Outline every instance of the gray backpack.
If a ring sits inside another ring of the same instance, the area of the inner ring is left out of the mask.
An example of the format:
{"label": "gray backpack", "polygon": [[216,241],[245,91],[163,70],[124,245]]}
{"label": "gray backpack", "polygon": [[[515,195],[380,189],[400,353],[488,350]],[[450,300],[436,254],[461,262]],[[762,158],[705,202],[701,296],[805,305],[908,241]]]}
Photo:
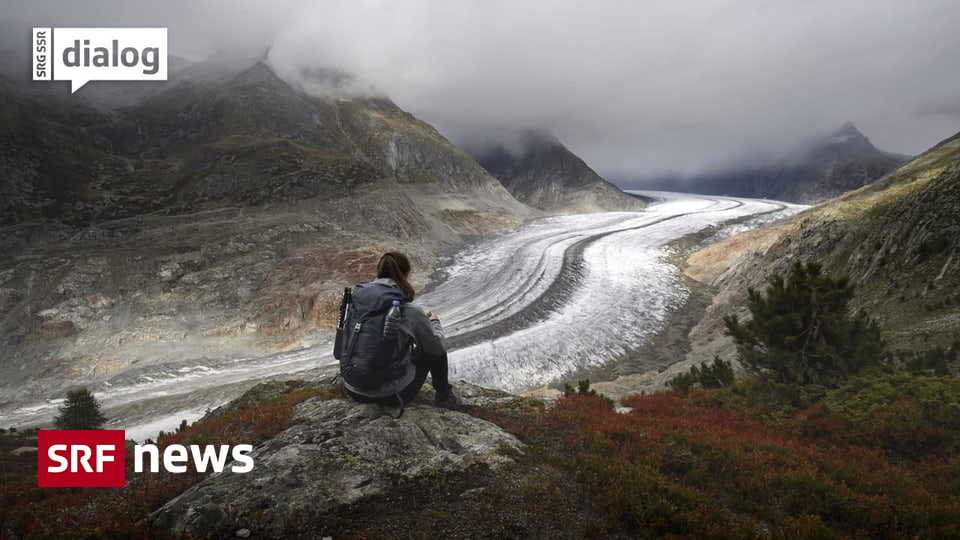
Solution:
{"label": "gray backpack", "polygon": [[377,283],[358,284],[352,291],[345,289],[344,299],[341,303],[341,316],[334,348],[334,357],[339,360],[339,373],[348,386],[360,392],[374,392],[391,382],[403,377],[406,372],[412,340],[405,337],[384,339],[384,324],[387,313],[395,300],[400,301],[401,311],[408,300],[400,289]]}

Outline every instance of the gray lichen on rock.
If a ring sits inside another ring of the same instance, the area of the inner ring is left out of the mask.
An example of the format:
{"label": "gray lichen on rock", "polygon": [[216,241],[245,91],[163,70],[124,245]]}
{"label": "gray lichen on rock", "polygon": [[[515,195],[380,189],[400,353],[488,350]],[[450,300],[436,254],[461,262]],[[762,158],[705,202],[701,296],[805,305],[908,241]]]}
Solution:
{"label": "gray lichen on rock", "polygon": [[214,474],[169,502],[153,515],[157,525],[174,535],[215,536],[246,528],[268,536],[280,535],[290,524],[392,489],[410,480],[463,471],[479,466],[492,470],[514,462],[504,450],[521,451],[523,446],[518,440],[495,425],[464,413],[415,404],[408,406],[401,418],[394,418],[397,410],[342,400],[312,398],[297,406],[294,413],[298,423],[255,449],[251,455],[256,463],[252,472],[244,474],[231,473],[229,467],[222,473]]}

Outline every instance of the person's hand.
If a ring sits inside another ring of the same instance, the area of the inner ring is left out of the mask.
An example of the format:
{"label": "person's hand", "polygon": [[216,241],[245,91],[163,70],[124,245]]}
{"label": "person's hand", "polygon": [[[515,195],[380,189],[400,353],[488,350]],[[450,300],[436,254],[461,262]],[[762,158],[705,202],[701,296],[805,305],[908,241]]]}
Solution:
{"label": "person's hand", "polygon": [[429,309],[426,313],[427,318],[431,320],[439,320],[439,318],[437,314],[430,310]]}

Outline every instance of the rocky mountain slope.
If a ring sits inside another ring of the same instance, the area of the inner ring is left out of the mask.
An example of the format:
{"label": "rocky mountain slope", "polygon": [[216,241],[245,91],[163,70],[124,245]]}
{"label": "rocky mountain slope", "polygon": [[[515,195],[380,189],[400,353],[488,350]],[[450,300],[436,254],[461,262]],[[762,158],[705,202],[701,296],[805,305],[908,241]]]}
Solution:
{"label": "rocky mountain slope", "polygon": [[731,354],[733,347],[723,336],[722,315],[738,312],[745,303],[747,286],[762,290],[772,272],[783,274],[795,260],[820,260],[831,273],[846,273],[859,285],[854,307],[865,309],[879,324],[890,349],[924,350],[936,346],[948,346],[960,333],[960,133],[870,185],[831,200],[766,229],[749,232],[712,245],[690,257],[688,274],[720,290],[701,323],[691,333],[694,349],[688,358],[704,360],[716,353]]}
{"label": "rocky mountain slope", "polygon": [[839,129],[815,141],[797,148],[789,155],[771,164],[752,167],[737,167],[726,170],[706,173],[689,178],[674,178],[654,180],[643,183],[644,187],[663,189],[678,189],[696,193],[763,198],[810,204],[837,196],[843,193],[870,184],[909,159],[877,149],[853,124],[848,122]]}
{"label": "rocky mountain slope", "polygon": [[261,62],[240,71],[229,70],[183,82],[137,105],[105,111],[64,99],[28,93],[21,84],[0,77],[0,337],[0,367],[4,374],[1,401],[59,392],[63,386],[98,381],[160,363],[179,365],[198,358],[256,354],[256,349],[275,351],[310,343],[316,328],[330,327],[341,286],[367,278],[378,254],[391,247],[410,252],[416,265],[415,282],[424,284],[439,251],[457,243],[464,234],[484,233],[516,224],[536,213],[517,201],[467,154],[386,98],[316,97],[294,90]]}
{"label": "rocky mountain slope", "polygon": [[642,209],[644,204],[640,199],[626,194],[617,187],[603,179],[582,160],[568,149],[548,130],[525,130],[514,133],[504,133],[470,150],[472,154],[483,167],[495,177],[519,200],[536,208],[551,212],[576,213],[602,211],[628,211]]}

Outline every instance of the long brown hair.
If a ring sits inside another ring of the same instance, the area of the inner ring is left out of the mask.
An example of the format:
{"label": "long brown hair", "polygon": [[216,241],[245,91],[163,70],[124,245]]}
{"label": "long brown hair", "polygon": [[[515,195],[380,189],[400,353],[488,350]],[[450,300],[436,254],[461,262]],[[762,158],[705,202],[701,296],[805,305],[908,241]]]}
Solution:
{"label": "long brown hair", "polygon": [[396,282],[409,298],[413,300],[415,296],[415,290],[409,282],[407,278],[411,270],[411,264],[406,255],[398,252],[387,252],[380,259],[377,266],[377,278],[389,278]]}

